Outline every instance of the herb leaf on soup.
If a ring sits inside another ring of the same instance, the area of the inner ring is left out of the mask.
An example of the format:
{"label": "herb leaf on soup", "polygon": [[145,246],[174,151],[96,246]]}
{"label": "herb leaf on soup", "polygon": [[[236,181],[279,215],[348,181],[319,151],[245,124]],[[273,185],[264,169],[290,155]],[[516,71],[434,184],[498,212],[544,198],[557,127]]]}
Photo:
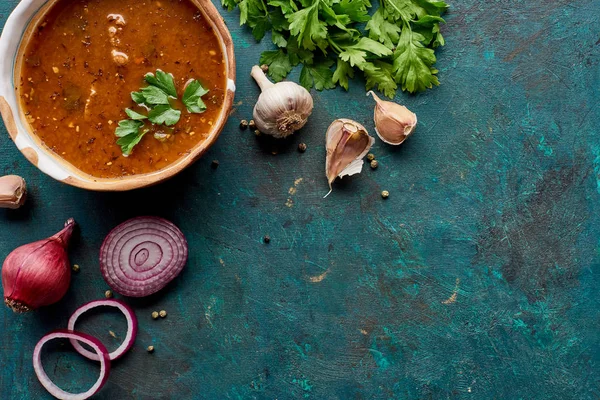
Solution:
{"label": "herb leaf on soup", "polygon": [[201,97],[210,92],[202,86],[199,81],[193,79],[186,87],[183,97],[183,102],[187,109],[191,113],[201,113],[206,110],[206,106]]}
{"label": "herb leaf on soup", "polygon": [[164,91],[167,95],[177,99],[177,93],[175,85],[173,76],[158,69],[156,72],[156,76],[151,73],[146,74],[145,77],[146,82]]}
{"label": "herb leaf on soup", "polygon": [[148,118],[148,117],[142,114],[136,112],[128,108],[124,110],[129,117],[129,118],[133,120],[140,121]]}
{"label": "herb leaf on soup", "polygon": [[157,87],[153,86],[149,86],[141,89],[141,92],[144,97],[146,104],[151,105],[169,105],[169,98],[168,94],[161,89]]}
{"label": "herb leaf on soup", "polygon": [[131,92],[131,97],[133,101],[137,104],[145,104],[146,100],[144,96],[141,92]]}
{"label": "herb leaf on soup", "polygon": [[140,128],[144,125],[142,122],[134,120],[123,120],[118,123],[118,126],[115,131],[115,135],[118,137],[125,137],[131,134],[137,134]]}
{"label": "herb leaf on soup", "polygon": [[150,110],[148,117],[149,121],[155,124],[159,125],[164,124],[168,126],[175,125],[179,120],[181,115],[181,111],[174,109],[169,105],[159,105]]}
{"label": "herb leaf on soup", "polygon": [[[119,138],[116,143],[121,147],[124,156],[130,155],[133,149],[150,130],[148,124],[155,125],[164,125],[170,128],[180,121],[182,111],[175,108],[171,105],[170,99],[178,100],[177,91],[173,75],[157,70],[155,74],[149,73],[143,77],[149,86],[141,88],[139,92],[131,92],[131,98],[133,102],[150,110],[147,116],[129,108],[124,109],[129,119],[120,121],[115,131],[115,135]],[[208,108],[201,97],[207,94],[209,90],[203,87],[198,80],[191,80],[185,87],[182,101],[189,113],[203,113]],[[145,124],[147,127],[142,130]]]}
{"label": "herb leaf on soup", "polygon": [[146,133],[149,132],[149,129],[145,129],[144,131],[130,134],[121,138],[117,140],[117,145],[121,146],[122,152],[124,156],[129,156],[132,151],[134,146],[138,144]]}

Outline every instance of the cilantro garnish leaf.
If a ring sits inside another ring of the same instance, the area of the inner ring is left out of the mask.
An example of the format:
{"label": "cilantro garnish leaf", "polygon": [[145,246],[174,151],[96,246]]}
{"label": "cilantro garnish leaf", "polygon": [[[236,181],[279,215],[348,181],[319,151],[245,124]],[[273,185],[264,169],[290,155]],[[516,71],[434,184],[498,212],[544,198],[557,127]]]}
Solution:
{"label": "cilantro garnish leaf", "polygon": [[[159,68],[156,72],[156,76],[151,73],[146,73],[145,78],[146,82],[155,87],[159,88],[169,96],[175,98],[177,97],[177,92],[176,90],[173,76],[162,71]],[[155,103],[158,104],[163,104],[161,103]]]}
{"label": "cilantro garnish leaf", "polygon": [[[181,117],[182,112],[171,105],[170,98],[178,99],[174,76],[157,69],[156,74],[148,73],[144,77],[149,86],[143,88],[138,92],[131,92],[131,98],[137,105],[144,105],[149,111],[147,116],[128,108],[124,109],[129,119],[121,120],[115,130],[115,134],[118,138],[117,143],[120,147],[124,156],[129,156],[134,148],[151,129],[150,125],[165,125],[169,127],[178,123]],[[203,113],[207,108],[201,97],[209,92],[196,80],[192,80],[186,85],[182,100],[189,113]]]}
{"label": "cilantro garnish leaf", "polygon": [[142,128],[144,124],[143,122],[135,120],[121,120],[118,125],[117,129],[115,131],[115,135],[120,138],[117,140],[117,144],[121,147],[123,155],[128,156],[131,152],[134,146],[139,143],[143,135],[149,130],[144,130],[144,132],[140,133],[140,128]]}
{"label": "cilantro garnish leaf", "polygon": [[161,89],[155,86],[148,86],[141,89],[141,92],[144,97],[146,104],[151,105],[169,105],[169,98],[168,94]]}
{"label": "cilantro garnish leaf", "polygon": [[174,109],[169,105],[159,105],[150,110],[148,117],[149,121],[155,124],[159,125],[164,124],[170,126],[175,125],[179,120],[181,115],[181,111]]}
{"label": "cilantro garnish leaf", "polygon": [[128,108],[126,109],[125,110],[126,114],[128,115],[130,119],[138,121],[144,120],[148,118],[148,117],[142,114],[136,112]]}
{"label": "cilantro garnish leaf", "polygon": [[183,97],[183,102],[187,109],[191,113],[201,113],[206,110],[206,106],[201,97],[210,92],[202,86],[198,80],[194,80],[186,86]]}
{"label": "cilantro garnish leaf", "polygon": [[118,126],[115,131],[115,135],[118,137],[124,137],[134,133],[138,133],[139,129],[144,125],[142,122],[134,120],[121,120],[118,124]]}
{"label": "cilantro garnish leaf", "polygon": [[145,104],[146,102],[146,100],[144,96],[141,92],[131,92],[131,97],[133,101],[137,104]]}
{"label": "cilantro garnish leaf", "polygon": [[145,131],[133,133],[123,137],[117,140],[117,145],[121,146],[122,154],[127,157],[132,153],[133,147],[137,145],[141,140],[146,133],[150,131],[148,129],[143,130]]}
{"label": "cilantro garnish leaf", "polygon": [[260,58],[260,63],[269,65],[268,74],[276,83],[280,81],[292,70],[292,66],[288,55],[284,51],[280,49],[281,50],[267,51],[263,52]]}

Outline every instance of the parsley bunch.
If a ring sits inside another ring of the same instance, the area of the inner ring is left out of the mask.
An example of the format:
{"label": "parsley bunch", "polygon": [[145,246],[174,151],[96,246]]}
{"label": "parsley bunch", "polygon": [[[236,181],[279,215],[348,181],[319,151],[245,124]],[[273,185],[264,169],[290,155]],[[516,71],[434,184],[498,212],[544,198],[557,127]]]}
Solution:
{"label": "parsley bunch", "polygon": [[[433,49],[444,44],[439,24],[446,22],[440,17],[449,6],[443,1],[427,0],[381,0],[378,8],[370,15],[372,7],[370,0],[221,0],[224,7],[231,11],[237,6],[240,10],[240,25],[249,25],[256,40],[260,41],[270,29],[272,41],[279,49],[262,52],[260,63],[269,65],[268,75],[275,81],[282,81],[296,65],[302,64],[300,83],[308,89],[314,87],[318,90],[334,88],[338,84],[348,90],[348,82],[358,70],[365,76],[367,90],[376,87],[388,97],[393,98],[398,87],[413,94],[439,84],[435,67],[436,58]],[[360,30],[359,25],[365,23],[365,30]]]}
{"label": "parsley bunch", "polygon": [[[117,143],[121,148],[124,156],[130,155],[133,147],[139,143],[145,134],[149,132],[150,128],[143,129],[146,120],[155,125],[173,126],[180,120],[181,111],[172,106],[170,99],[177,100],[178,96],[173,76],[158,69],[155,74],[147,73],[144,78],[149,85],[138,92],[131,92],[131,98],[135,103],[145,108],[149,111],[147,116],[127,108],[125,111],[129,119],[120,121],[114,133],[118,138]],[[201,113],[206,110],[206,106],[201,97],[209,92],[196,79],[186,85],[182,101],[189,113]]]}

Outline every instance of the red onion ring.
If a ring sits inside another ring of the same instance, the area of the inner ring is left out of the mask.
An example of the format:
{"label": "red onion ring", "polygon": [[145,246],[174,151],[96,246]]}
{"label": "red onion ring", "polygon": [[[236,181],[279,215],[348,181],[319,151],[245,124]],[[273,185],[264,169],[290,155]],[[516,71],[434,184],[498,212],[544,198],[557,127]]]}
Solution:
{"label": "red onion ring", "polygon": [[[49,393],[58,399],[67,400],[85,400],[97,393],[103,386],[108,378],[110,370],[110,361],[107,349],[104,346],[99,340],[89,335],[69,330],[55,330],[42,337],[35,347],[33,354],[33,364],[34,370],[40,382]],[[66,338],[83,342],[92,348],[98,357],[100,364],[100,374],[98,379],[94,385],[86,392],[75,394],[67,392],[61,389],[49,378],[44,369],[41,360],[41,351],[44,345],[49,341],[58,338]]]}
{"label": "red onion ring", "polygon": [[[77,309],[70,318],[68,322],[68,330],[73,331],[77,320],[82,314],[94,308],[102,306],[114,307],[120,310],[124,315],[127,321],[127,331],[126,336],[121,345],[115,350],[109,354],[109,359],[112,361],[117,359],[124,355],[133,345],[137,334],[137,319],[133,310],[126,304],[119,300],[111,299],[91,301],[87,303]],[[86,349],[75,339],[70,339],[71,343],[77,352],[88,359],[98,361],[99,355],[91,352]]]}
{"label": "red onion ring", "polygon": [[182,232],[172,223],[164,219],[156,217],[138,217],[129,220],[114,228],[105,239],[100,249],[100,265],[102,275],[111,288],[122,295],[134,297],[142,297],[150,295],[163,288],[181,272],[187,260],[188,252],[187,242]]}

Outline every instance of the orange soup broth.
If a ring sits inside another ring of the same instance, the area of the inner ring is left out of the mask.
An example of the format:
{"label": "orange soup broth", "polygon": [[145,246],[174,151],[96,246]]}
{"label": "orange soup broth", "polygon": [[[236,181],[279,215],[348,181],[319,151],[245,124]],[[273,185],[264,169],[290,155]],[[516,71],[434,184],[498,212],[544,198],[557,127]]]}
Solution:
{"label": "orange soup broth", "polygon": [[[95,177],[112,178],[157,171],[185,156],[196,145],[207,138],[209,132],[219,117],[226,90],[225,62],[219,42],[212,28],[191,0],[59,0],[39,22],[24,52],[19,85],[19,94],[26,117],[34,132],[47,147],[77,168]],[[123,156],[114,133],[119,121],[127,118],[124,109],[128,107],[147,114],[131,100],[130,93],[146,86],[143,76],[158,69],[173,74],[180,99],[185,83],[191,79],[197,79],[210,92],[202,97],[208,108],[203,114],[190,114],[179,101],[177,108],[182,110],[181,120],[172,129],[155,125],[127,158]],[[119,65],[113,56],[113,50],[127,54],[128,60],[125,65]],[[172,134],[166,141],[159,141],[153,136],[156,131]],[[115,19],[115,15],[121,15],[124,21]]]}

